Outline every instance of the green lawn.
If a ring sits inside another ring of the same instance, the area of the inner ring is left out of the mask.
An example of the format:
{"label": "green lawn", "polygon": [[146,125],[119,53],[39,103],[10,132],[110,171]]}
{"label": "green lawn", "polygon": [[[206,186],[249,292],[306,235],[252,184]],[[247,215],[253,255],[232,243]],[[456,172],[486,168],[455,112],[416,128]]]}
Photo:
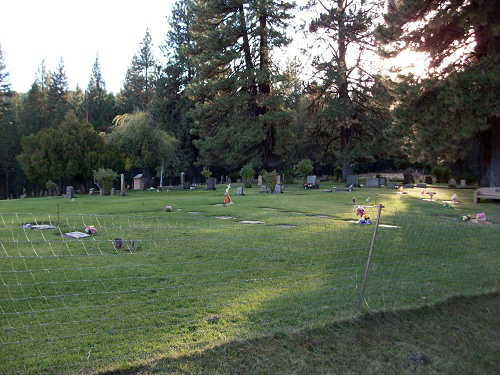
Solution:
{"label": "green lawn", "polygon": [[[261,194],[258,188],[245,189],[245,197],[232,196],[235,205],[222,206],[224,188],[213,191],[130,192],[128,197],[77,196],[74,201],[55,197],[0,202],[1,283],[0,304],[1,373],[75,373],[122,370],[169,358],[177,358],[221,345],[297,330],[312,329],[356,316],[358,298],[375,225],[359,225],[348,221],[356,219],[352,197],[365,206],[384,205],[374,251],[363,304],[363,311],[387,311],[413,308],[442,301],[452,296],[492,292],[498,289],[498,258],[500,238],[500,205],[496,203],[472,204],[472,190],[426,189],[438,192],[433,199],[447,200],[456,192],[460,203],[447,209],[442,203],[423,201],[418,188],[402,194],[384,189],[358,189],[352,193],[301,189],[298,184],[286,187],[285,194]],[[94,225],[99,232],[92,238],[81,240],[63,239],[62,234],[72,231],[83,231],[86,225]],[[488,224],[462,222],[462,215],[486,212]],[[41,231],[21,228],[26,224],[53,224],[58,229]],[[114,238],[123,238],[122,249],[114,249]],[[366,207],[372,218],[376,217],[376,207]],[[242,224],[244,220],[259,221],[263,224]],[[165,205],[173,205],[173,212],[164,212]]]}

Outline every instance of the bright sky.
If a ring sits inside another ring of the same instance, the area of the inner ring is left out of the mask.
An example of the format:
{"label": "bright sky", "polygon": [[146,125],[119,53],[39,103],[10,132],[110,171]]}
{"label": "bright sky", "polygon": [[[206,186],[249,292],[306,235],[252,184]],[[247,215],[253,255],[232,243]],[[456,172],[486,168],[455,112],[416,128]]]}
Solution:
{"label": "bright sky", "polygon": [[27,93],[44,58],[48,70],[55,71],[62,56],[71,91],[78,85],[84,90],[88,85],[97,53],[105,82],[107,90],[116,94],[122,86],[126,71],[134,55],[138,50],[148,28],[151,35],[156,59],[163,62],[164,58],[158,46],[164,42],[168,26],[166,17],[171,15],[171,9],[176,0],[99,0],[72,1],[68,0],[9,0],[2,3],[2,15],[0,23],[0,42],[13,90]]}

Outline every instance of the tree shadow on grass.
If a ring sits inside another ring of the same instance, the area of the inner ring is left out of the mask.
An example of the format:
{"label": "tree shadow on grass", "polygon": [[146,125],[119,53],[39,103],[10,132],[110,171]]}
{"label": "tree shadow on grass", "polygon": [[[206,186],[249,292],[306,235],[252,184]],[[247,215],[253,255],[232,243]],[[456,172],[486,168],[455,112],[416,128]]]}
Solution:
{"label": "tree shadow on grass", "polygon": [[500,320],[496,312],[500,306],[499,292],[484,295],[463,297],[454,297],[444,302],[411,310],[383,312],[362,316],[359,320],[337,321],[300,330],[286,330],[259,338],[232,342],[189,355],[174,358],[170,357],[126,369],[119,369],[101,373],[102,375],[171,374],[274,374],[389,373],[407,374],[422,373],[467,373],[476,374],[499,373],[497,340]]}

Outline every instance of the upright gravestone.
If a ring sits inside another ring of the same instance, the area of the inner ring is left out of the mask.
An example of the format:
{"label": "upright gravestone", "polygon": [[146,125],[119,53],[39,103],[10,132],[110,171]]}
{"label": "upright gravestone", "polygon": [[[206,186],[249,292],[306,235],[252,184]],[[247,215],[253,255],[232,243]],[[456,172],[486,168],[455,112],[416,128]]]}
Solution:
{"label": "upright gravestone", "polygon": [[267,193],[267,185],[262,184],[261,187],[260,193]]}
{"label": "upright gravestone", "polygon": [[115,189],[113,186],[111,189],[110,195],[113,196],[115,195]]}
{"label": "upright gravestone", "polygon": [[412,174],[410,173],[405,173],[404,175],[403,173],[404,181],[403,183],[406,185],[407,184],[413,184],[415,182]]}
{"label": "upright gravestone", "polygon": [[104,187],[102,187],[101,189],[100,187],[99,194],[100,196],[104,196]]}
{"label": "upright gravestone", "polygon": [[273,193],[283,193],[282,185],[280,184],[276,184],[275,188]]}
{"label": "upright gravestone", "polygon": [[121,174],[121,190],[120,194],[121,196],[125,196],[127,195],[125,182],[125,178],[124,174]]}
{"label": "upright gravestone", "polygon": [[281,185],[281,175],[278,174],[277,177],[276,183],[277,185]]}
{"label": "upright gravestone", "polygon": [[462,188],[466,187],[466,180],[461,180],[461,186]]}
{"label": "upright gravestone", "polygon": [[263,183],[263,179],[261,175],[259,175],[258,178],[258,186],[261,186]]}
{"label": "upright gravestone", "polygon": [[89,191],[88,195],[89,194],[90,195],[94,195],[94,188],[90,188]]}
{"label": "upright gravestone", "polygon": [[368,178],[366,182],[366,187],[369,188],[378,188],[379,186],[379,179],[377,178]]}
{"label": "upright gravestone", "polygon": [[56,188],[56,195],[59,196],[61,195],[61,191],[59,186],[57,187]]}
{"label": "upright gravestone", "polygon": [[359,187],[359,176],[357,175],[348,175],[347,177],[347,181],[346,186],[350,186],[352,185],[354,187]]}
{"label": "upright gravestone", "polygon": [[226,176],[226,184],[231,184],[231,177],[230,176]]}
{"label": "upright gravestone", "polygon": [[74,188],[73,186],[67,186],[66,190],[66,194],[67,198],[73,198],[75,197]]}
{"label": "upright gravestone", "polygon": [[237,179],[237,183],[239,184],[243,182],[242,181],[241,179]]}
{"label": "upright gravestone", "polygon": [[452,180],[451,178],[448,182],[448,186],[451,188],[456,188],[457,186],[456,180],[452,178]]}
{"label": "upright gravestone", "polygon": [[236,196],[244,196],[243,189],[243,187],[237,187],[236,192]]}
{"label": "upright gravestone", "polygon": [[180,185],[183,186],[184,186],[185,180],[185,172],[181,172],[180,177]]}
{"label": "upright gravestone", "polygon": [[216,186],[215,188],[216,182],[216,178],[212,177],[208,177],[210,178],[207,178],[207,190],[216,190]]}
{"label": "upright gravestone", "polygon": [[384,185],[384,187],[387,183],[387,178],[385,177],[380,177],[379,180],[379,185]]}
{"label": "upright gravestone", "polygon": [[390,189],[396,189],[397,187],[397,186],[396,182],[390,181],[387,184],[387,188]]}

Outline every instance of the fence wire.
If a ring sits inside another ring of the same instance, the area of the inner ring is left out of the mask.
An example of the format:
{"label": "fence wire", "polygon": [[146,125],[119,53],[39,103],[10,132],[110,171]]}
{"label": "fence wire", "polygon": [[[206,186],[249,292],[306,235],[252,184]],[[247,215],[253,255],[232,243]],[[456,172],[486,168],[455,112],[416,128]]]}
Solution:
{"label": "fence wire", "polygon": [[[291,214],[286,225],[245,224],[237,220],[203,217],[167,217],[103,215],[50,215],[3,213],[0,217],[0,373],[69,373],[94,372],[121,369],[177,353],[185,353],[241,338],[248,338],[290,328],[297,328],[355,316],[374,227],[331,218],[305,217],[295,220]],[[387,210],[382,213],[362,303],[363,308],[370,311],[418,306],[438,301],[456,294],[475,293],[498,288],[498,247],[500,232],[498,224],[478,224],[454,218],[434,218],[401,215]],[[82,239],[66,238],[65,233],[84,230],[87,225],[94,225],[98,232],[94,236]],[[37,225],[52,225],[53,229],[41,230],[31,229]]]}

